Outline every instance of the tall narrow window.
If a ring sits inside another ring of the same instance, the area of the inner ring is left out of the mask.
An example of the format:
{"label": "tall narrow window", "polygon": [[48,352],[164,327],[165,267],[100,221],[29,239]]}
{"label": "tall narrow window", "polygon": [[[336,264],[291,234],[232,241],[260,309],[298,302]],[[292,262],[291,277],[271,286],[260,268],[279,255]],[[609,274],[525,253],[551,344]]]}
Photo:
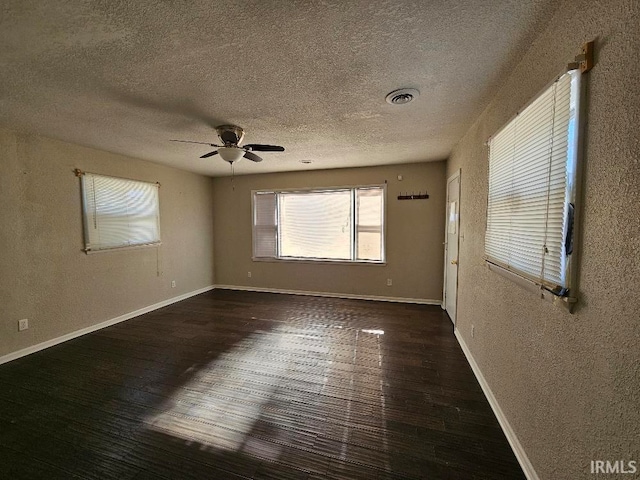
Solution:
{"label": "tall narrow window", "polygon": [[277,247],[276,194],[272,192],[259,192],[254,195],[253,214],[254,219],[253,222],[253,256],[258,258],[271,257],[277,255]]}
{"label": "tall narrow window", "polygon": [[533,281],[561,295],[567,295],[570,287],[570,260],[573,248],[573,214],[575,198],[576,161],[579,103],[579,72],[573,71],[561,76],[491,139],[489,143],[489,190],[485,252],[488,261]]}
{"label": "tall narrow window", "polygon": [[356,251],[358,260],[378,260],[382,258],[383,246],[383,215],[384,199],[381,188],[362,188],[356,190]]}
{"label": "tall narrow window", "polygon": [[253,239],[254,259],[267,258],[291,260],[319,260],[380,263],[384,261],[384,185],[320,190],[253,192]]}
{"label": "tall narrow window", "polygon": [[160,244],[159,205],[158,184],[157,184],[87,173],[83,173],[81,178],[82,184],[83,210],[86,252],[142,245]]}

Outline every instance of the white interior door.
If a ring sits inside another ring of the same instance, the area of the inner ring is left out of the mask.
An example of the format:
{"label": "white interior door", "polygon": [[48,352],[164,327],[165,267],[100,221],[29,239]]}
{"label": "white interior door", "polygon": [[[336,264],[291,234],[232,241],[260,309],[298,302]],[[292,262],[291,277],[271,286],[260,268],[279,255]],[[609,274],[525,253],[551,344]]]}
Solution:
{"label": "white interior door", "polygon": [[459,219],[460,205],[460,169],[447,180],[447,210],[445,242],[445,257],[444,280],[443,305],[455,326],[456,319],[458,270],[459,228],[460,223]]}

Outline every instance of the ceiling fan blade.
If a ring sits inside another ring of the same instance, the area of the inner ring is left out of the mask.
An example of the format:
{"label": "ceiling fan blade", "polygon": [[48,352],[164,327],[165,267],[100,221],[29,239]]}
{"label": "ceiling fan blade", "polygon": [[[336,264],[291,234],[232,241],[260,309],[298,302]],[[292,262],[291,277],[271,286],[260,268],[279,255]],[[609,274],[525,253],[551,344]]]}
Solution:
{"label": "ceiling fan blade", "polygon": [[176,142],[187,143],[202,144],[209,145],[215,147],[219,147],[219,145],[213,144],[209,142],[188,141],[184,140],[177,140],[173,139],[169,141]]}
{"label": "ceiling fan blade", "polygon": [[261,162],[263,159],[257,155],[251,152],[247,151],[246,153],[245,151],[244,157],[254,162]]}
{"label": "ceiling fan blade", "polygon": [[216,150],[211,152],[210,152],[203,155],[199,158],[207,158],[218,154],[218,151]]}
{"label": "ceiling fan blade", "polygon": [[246,148],[252,151],[277,152],[282,152],[285,150],[284,147],[280,146],[269,145],[257,144],[248,144],[243,146]]}

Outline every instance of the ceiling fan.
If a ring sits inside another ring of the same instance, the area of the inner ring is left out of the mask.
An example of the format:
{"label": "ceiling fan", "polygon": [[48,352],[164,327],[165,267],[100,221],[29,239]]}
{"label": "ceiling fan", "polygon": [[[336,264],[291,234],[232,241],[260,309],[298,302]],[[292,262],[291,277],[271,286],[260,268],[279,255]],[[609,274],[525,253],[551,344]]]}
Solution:
{"label": "ceiling fan", "polygon": [[244,131],[241,127],[233,125],[222,125],[215,128],[219,138],[223,145],[219,145],[207,142],[203,142],[182,140],[170,140],[177,142],[203,144],[218,148],[199,157],[202,158],[207,158],[215,155],[220,154],[221,158],[231,164],[239,160],[244,157],[254,162],[260,162],[264,159],[254,153],[254,151],[263,152],[281,152],[285,150],[284,147],[271,145],[257,144],[248,144],[240,146],[244,136]]}

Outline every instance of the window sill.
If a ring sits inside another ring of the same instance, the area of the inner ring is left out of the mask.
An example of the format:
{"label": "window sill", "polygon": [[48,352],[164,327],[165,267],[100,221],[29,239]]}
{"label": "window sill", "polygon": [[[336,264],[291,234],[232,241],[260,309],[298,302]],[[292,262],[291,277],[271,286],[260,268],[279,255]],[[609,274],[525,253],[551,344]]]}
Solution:
{"label": "window sill", "polygon": [[125,246],[100,249],[94,249],[96,250],[88,249],[83,250],[87,255],[91,255],[101,253],[112,252],[125,250],[144,249],[142,248],[156,247],[162,244],[161,242],[156,242],[154,243]]}
{"label": "window sill", "polygon": [[557,307],[561,307],[573,314],[573,309],[577,301],[577,298],[559,296],[548,290],[538,283],[524,277],[486,260],[486,264],[489,270],[498,274],[508,279],[527,290],[538,295],[543,299],[552,303]]}
{"label": "window sill", "polygon": [[386,262],[370,261],[359,261],[337,260],[322,259],[294,258],[277,258],[253,257],[251,258],[255,262],[287,263],[294,264],[314,264],[337,265],[384,266],[386,266]]}

